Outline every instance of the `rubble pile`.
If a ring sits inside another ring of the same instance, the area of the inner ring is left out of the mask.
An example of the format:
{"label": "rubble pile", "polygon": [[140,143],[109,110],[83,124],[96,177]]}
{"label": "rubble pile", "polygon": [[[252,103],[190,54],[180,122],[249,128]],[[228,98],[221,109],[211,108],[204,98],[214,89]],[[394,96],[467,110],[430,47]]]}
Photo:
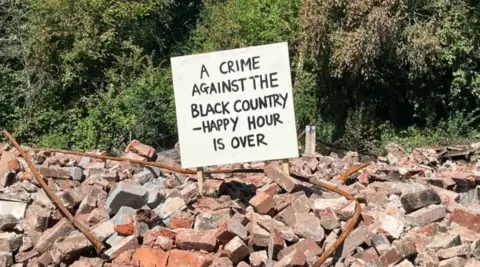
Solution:
{"label": "rubble pile", "polygon": [[[263,168],[265,173],[219,174],[211,175],[205,179],[203,197],[199,192],[195,175],[185,175],[158,168],[134,165],[127,161],[113,161],[42,151],[29,153],[45,181],[76,219],[85,224],[107,248],[101,255],[97,254],[91,242],[64,217],[47,196],[18,152],[6,145],[0,145],[0,266],[136,266],[193,266],[253,266],[312,266],[327,249],[335,243],[355,212],[355,202],[337,194],[314,185],[303,179],[295,179],[283,173],[279,162],[260,162],[227,166],[231,168]],[[465,149],[416,149],[409,152],[393,144],[388,146],[388,155],[370,162],[369,166],[351,176],[344,184],[336,177],[360,161],[358,154],[349,151],[344,157],[315,155],[306,155],[290,161],[291,172],[315,180],[323,180],[349,193],[361,203],[361,216],[354,229],[323,266],[381,267],[438,266],[480,266],[480,186],[480,166],[474,157],[477,147],[471,146],[467,154]],[[138,142],[132,142],[127,148],[124,157],[144,161],[156,161],[179,166],[176,160]]]}

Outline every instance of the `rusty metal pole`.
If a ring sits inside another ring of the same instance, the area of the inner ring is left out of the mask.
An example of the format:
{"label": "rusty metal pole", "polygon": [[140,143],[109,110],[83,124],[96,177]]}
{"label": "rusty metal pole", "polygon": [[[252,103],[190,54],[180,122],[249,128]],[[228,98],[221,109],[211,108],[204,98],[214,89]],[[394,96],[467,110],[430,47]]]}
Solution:
{"label": "rusty metal pole", "polygon": [[70,213],[63,205],[59,198],[52,191],[44,181],[42,177],[31,160],[29,155],[23,150],[11,134],[7,131],[3,131],[3,134],[9,139],[24,159],[37,181],[41,186],[47,195],[68,220],[87,237],[87,238],[95,247],[99,255],[105,248],[102,242],[91,232],[89,228],[73,217]]}

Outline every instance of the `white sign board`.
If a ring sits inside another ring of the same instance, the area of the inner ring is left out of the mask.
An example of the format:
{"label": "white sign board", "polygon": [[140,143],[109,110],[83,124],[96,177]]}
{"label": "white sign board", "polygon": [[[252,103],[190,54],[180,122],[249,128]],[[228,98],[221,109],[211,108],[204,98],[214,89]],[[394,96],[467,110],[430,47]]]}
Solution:
{"label": "white sign board", "polygon": [[182,167],[188,168],[258,161],[283,159],[298,157],[297,141],[288,49],[288,44],[285,42],[273,44],[178,57],[171,58],[173,80]]}

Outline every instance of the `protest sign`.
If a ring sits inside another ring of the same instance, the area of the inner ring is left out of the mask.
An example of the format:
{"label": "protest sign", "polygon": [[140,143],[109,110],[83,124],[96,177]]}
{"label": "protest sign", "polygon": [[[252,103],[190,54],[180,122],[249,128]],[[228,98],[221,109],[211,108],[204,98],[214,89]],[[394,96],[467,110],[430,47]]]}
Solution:
{"label": "protest sign", "polygon": [[171,58],[172,71],[182,168],[188,168],[298,157],[297,141],[288,49],[288,44],[285,42],[273,44],[176,57]]}

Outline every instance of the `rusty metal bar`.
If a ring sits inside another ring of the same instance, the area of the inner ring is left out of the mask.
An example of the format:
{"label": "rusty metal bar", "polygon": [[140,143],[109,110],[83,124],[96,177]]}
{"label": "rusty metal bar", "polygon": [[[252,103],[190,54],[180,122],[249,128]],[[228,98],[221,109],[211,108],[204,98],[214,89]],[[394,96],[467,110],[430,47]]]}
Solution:
{"label": "rusty metal bar", "polygon": [[[350,194],[333,185],[317,179],[307,179],[296,174],[294,175],[304,180],[309,180],[311,184],[319,186],[323,188],[341,195],[348,199],[355,202],[355,211],[353,216],[347,223],[342,233],[334,244],[327,249],[313,266],[316,267],[320,267],[343,242],[346,238],[353,230],[359,219],[361,214],[361,210],[359,202]],[[195,175],[196,171],[192,170],[188,170],[156,162],[140,161],[131,159],[85,153],[66,150],[54,149],[44,148],[46,149],[33,149],[36,151],[41,151],[56,152],[73,155],[84,156],[106,160],[117,161],[128,161],[134,164],[138,164],[144,166],[153,166],[184,174],[190,174]],[[231,173],[263,173],[264,169],[216,169],[214,170],[204,171],[205,174]],[[340,176],[336,178],[341,181],[344,182],[348,179],[348,177],[357,171],[369,165],[370,164],[361,164],[359,165],[355,165],[350,168]]]}
{"label": "rusty metal bar", "polygon": [[97,253],[101,253],[105,248],[103,244],[90,230],[90,229],[74,218],[70,213],[63,205],[59,198],[52,191],[44,181],[42,177],[31,160],[28,154],[24,152],[24,151],[10,133],[4,130],[3,133],[12,143],[24,159],[30,169],[38,182],[46,193],[47,195],[68,220],[85,235],[90,242],[96,247]]}

